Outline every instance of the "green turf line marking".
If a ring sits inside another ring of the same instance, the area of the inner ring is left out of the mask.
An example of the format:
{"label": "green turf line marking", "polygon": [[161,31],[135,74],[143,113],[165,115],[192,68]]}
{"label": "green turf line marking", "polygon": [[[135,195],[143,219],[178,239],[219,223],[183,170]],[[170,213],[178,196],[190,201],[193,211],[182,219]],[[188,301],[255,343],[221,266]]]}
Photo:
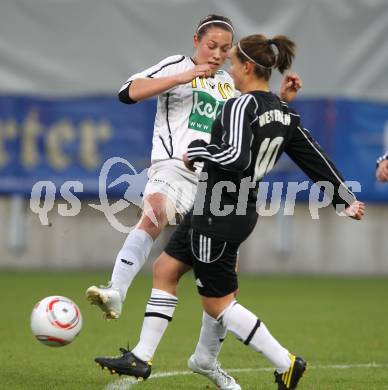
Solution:
{"label": "green turf line marking", "polygon": [[[345,369],[364,368],[388,368],[388,364],[381,364],[373,362],[372,363],[354,364],[321,365],[309,365],[307,369],[337,369],[341,370]],[[127,390],[134,386],[143,382],[130,377],[125,377],[109,384],[105,388],[105,390]],[[149,380],[167,377],[179,376],[194,375],[193,371],[171,371],[173,372],[156,373],[150,376]],[[225,371],[232,373],[252,372],[255,371],[261,372],[266,371],[272,371],[275,369],[272,367],[263,367],[259,368],[244,368],[228,369]]]}

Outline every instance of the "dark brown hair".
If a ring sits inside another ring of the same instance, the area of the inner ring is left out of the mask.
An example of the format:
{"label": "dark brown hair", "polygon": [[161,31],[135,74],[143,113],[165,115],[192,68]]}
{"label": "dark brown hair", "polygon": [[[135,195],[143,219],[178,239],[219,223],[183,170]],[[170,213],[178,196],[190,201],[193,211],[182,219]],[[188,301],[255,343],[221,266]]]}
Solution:
{"label": "dark brown hair", "polygon": [[[263,35],[259,34],[255,34],[242,38],[236,48],[236,54],[240,61],[243,62],[252,60],[255,64],[255,73],[258,77],[263,78],[268,81],[270,79],[272,72],[272,68],[277,68],[282,75],[285,70],[289,69],[295,56],[295,50],[296,46],[294,42],[290,40],[287,36],[282,35],[278,35],[271,39],[269,39]],[[274,45],[276,49],[274,51]]]}
{"label": "dark brown hair", "polygon": [[[232,38],[234,34],[233,25],[230,19],[224,16],[216,14],[211,14],[200,20],[198,25],[196,31],[199,41],[201,39],[211,27],[218,27],[223,29],[232,33]],[[205,23],[209,23],[202,27],[201,26],[205,24]],[[223,22],[225,22],[228,24],[222,23]],[[216,21],[222,21],[222,22],[218,22]],[[214,23],[210,23],[213,22],[214,20]]]}

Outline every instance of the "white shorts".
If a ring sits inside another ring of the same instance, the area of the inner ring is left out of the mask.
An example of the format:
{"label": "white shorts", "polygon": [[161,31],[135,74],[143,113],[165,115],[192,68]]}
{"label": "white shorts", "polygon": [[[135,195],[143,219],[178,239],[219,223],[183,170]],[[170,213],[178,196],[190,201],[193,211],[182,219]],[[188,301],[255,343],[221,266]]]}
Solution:
{"label": "white shorts", "polygon": [[161,193],[166,195],[174,205],[177,212],[182,215],[185,215],[193,206],[199,178],[199,173],[190,171],[186,168],[181,160],[171,159],[157,162],[152,164],[148,171],[148,181],[145,187],[144,192],[143,199],[147,196],[156,193]]}

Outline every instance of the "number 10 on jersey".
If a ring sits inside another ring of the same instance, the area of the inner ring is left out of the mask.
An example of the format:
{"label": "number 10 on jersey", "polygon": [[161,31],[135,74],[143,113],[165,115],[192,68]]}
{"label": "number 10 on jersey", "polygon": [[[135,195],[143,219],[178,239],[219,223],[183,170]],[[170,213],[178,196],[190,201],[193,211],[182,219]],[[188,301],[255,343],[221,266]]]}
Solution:
{"label": "number 10 on jersey", "polygon": [[254,180],[257,181],[261,180],[264,176],[266,174],[272,169],[276,161],[279,149],[284,140],[284,137],[276,137],[273,139],[269,138],[265,138],[261,144],[260,147],[256,162]]}

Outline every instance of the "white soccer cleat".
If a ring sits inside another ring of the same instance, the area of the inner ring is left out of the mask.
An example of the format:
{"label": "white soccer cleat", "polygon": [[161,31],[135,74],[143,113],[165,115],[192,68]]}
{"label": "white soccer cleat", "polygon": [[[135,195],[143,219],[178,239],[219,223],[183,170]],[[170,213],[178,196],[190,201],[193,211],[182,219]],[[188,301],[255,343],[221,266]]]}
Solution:
{"label": "white soccer cleat", "polygon": [[104,313],[104,318],[109,320],[110,319],[118,319],[121,314],[122,308],[122,300],[120,294],[118,290],[111,287],[111,283],[106,286],[99,286],[101,287],[93,286],[89,287],[86,291],[86,296],[90,303],[99,307]]}
{"label": "white soccer cleat", "polygon": [[188,367],[194,372],[205,376],[209,379],[221,390],[241,390],[240,384],[236,383],[234,378],[228,374],[220,367],[220,363],[216,361],[214,368],[208,369],[204,369],[199,366],[196,361],[193,354],[188,361]]}

